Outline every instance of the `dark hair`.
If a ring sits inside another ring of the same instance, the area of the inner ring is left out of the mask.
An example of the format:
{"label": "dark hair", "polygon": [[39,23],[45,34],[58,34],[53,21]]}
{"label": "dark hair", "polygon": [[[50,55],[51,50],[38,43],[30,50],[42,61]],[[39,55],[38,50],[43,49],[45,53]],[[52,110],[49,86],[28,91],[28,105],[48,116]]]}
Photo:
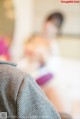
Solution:
{"label": "dark hair", "polygon": [[47,17],[46,22],[51,21],[49,22],[55,23],[56,27],[60,28],[62,25],[64,18],[62,14],[58,12],[56,12],[51,14]]}

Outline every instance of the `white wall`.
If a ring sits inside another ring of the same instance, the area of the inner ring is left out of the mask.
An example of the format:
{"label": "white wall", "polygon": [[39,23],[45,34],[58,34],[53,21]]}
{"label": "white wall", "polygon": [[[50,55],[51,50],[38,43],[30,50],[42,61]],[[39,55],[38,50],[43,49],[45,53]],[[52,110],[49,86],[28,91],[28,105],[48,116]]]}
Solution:
{"label": "white wall", "polygon": [[14,40],[13,45],[11,51],[11,52],[13,59],[17,59],[15,60],[19,59],[20,55],[21,57],[22,51],[22,44],[25,39],[26,38],[32,33],[33,25],[33,0],[13,0],[14,7],[15,19],[15,23],[14,36]]}
{"label": "white wall", "polygon": [[60,51],[60,55],[65,58],[75,59],[80,60],[80,37],[75,38],[77,37],[72,38],[74,37],[62,37],[58,40]]}

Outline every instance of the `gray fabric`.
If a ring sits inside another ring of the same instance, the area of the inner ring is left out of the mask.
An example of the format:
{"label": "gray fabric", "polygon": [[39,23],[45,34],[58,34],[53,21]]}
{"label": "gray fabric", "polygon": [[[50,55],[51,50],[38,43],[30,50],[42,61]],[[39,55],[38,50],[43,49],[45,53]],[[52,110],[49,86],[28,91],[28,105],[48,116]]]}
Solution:
{"label": "gray fabric", "polygon": [[0,62],[0,112],[7,112],[8,116],[9,119],[41,119],[60,119],[59,115],[58,114],[54,108],[50,103],[47,98],[41,90],[36,83],[32,78],[31,76],[22,72],[18,69],[11,63]]}

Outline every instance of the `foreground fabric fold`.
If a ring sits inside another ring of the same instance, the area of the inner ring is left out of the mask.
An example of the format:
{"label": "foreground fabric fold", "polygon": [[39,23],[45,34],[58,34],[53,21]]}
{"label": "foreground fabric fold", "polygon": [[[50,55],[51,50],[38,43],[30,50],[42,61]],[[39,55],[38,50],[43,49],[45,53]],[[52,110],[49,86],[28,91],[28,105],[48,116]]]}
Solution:
{"label": "foreground fabric fold", "polygon": [[0,112],[7,112],[7,115],[9,119],[60,119],[60,117],[53,106],[51,104],[48,100],[47,98],[41,90],[33,79],[29,74],[26,74],[21,71],[18,69],[11,63],[0,62]]}

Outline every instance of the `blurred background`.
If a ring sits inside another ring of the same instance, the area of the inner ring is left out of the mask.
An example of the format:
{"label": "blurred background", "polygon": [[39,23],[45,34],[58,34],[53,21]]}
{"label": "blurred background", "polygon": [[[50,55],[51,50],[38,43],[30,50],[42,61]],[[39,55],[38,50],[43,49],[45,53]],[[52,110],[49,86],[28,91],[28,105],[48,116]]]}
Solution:
{"label": "blurred background", "polygon": [[60,0],[0,0],[0,57],[5,60],[10,61],[11,61],[18,64],[17,67],[22,71],[30,73],[34,78],[38,84],[42,89],[45,93],[58,112],[63,114],[65,113],[71,115],[73,119],[80,119],[80,92],[79,94],[80,88],[80,4],[78,3],[69,4],[63,3],[62,4]]}

